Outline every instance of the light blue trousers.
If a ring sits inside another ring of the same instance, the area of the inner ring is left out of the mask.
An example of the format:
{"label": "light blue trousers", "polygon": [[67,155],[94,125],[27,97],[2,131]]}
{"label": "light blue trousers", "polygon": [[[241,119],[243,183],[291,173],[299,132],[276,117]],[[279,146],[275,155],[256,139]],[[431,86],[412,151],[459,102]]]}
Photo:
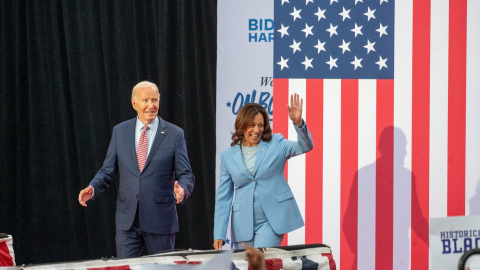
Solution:
{"label": "light blue trousers", "polygon": [[244,243],[248,245],[256,248],[265,247],[271,247],[280,246],[284,236],[284,234],[276,234],[272,228],[264,212],[260,202],[255,195],[253,204],[254,210],[254,234],[253,238],[249,241],[241,242],[234,242],[234,249],[241,249],[243,248],[241,244]]}

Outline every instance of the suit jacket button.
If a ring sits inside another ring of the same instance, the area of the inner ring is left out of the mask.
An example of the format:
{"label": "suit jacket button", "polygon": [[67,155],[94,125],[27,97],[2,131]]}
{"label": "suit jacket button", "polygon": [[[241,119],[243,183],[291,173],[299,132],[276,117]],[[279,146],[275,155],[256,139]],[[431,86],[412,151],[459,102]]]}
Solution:
{"label": "suit jacket button", "polygon": [[252,182],[255,182],[254,178],[253,180],[252,178]]}
{"label": "suit jacket button", "polygon": [[139,179],[140,181],[144,179],[142,178],[141,176]]}

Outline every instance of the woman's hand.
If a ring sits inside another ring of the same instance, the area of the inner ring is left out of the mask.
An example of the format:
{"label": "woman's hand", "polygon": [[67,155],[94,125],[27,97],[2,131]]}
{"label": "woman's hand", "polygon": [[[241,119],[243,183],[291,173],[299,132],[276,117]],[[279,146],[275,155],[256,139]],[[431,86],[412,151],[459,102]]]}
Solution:
{"label": "woman's hand", "polygon": [[289,107],[287,103],[289,117],[293,122],[295,125],[300,126],[302,123],[302,115],[303,99],[300,99],[298,94],[294,93],[296,94],[292,95],[291,94],[290,105]]}
{"label": "woman's hand", "polygon": [[224,243],[224,241],[220,239],[216,239],[215,241],[214,239],[214,243],[213,246],[215,250],[221,250]]}

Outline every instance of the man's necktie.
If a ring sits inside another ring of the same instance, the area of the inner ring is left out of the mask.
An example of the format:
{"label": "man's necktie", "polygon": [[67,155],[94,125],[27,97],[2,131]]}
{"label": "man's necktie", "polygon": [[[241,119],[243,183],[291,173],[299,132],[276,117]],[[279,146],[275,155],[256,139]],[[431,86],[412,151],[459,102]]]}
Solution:
{"label": "man's necktie", "polygon": [[141,133],[138,144],[137,151],[137,160],[140,172],[140,174],[143,170],[147,157],[148,145],[148,141],[147,130],[148,126],[145,125]]}

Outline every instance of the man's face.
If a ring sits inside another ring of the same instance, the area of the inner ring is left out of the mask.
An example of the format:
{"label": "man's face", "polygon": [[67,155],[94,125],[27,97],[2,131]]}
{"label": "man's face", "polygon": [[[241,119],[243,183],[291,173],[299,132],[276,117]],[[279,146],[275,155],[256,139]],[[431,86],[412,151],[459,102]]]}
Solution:
{"label": "man's face", "polygon": [[137,112],[139,119],[142,123],[146,125],[150,123],[154,120],[158,113],[159,105],[159,94],[157,90],[154,86],[149,85],[141,88],[137,89],[136,93],[132,101],[132,106]]}

